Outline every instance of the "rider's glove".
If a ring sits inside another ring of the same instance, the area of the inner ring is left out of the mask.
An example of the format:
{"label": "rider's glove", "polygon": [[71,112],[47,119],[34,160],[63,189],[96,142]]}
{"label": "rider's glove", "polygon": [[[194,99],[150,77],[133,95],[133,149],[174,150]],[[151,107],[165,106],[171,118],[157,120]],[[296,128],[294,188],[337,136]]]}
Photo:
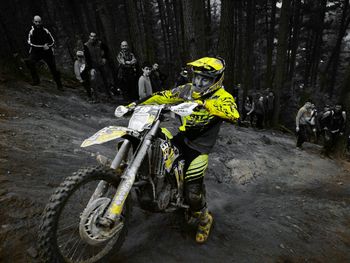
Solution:
{"label": "rider's glove", "polygon": [[203,101],[199,100],[197,100],[193,101],[199,105],[203,105],[202,106],[204,105]]}
{"label": "rider's glove", "polygon": [[134,102],[131,103],[126,106],[129,110],[133,110],[136,106],[136,103]]}

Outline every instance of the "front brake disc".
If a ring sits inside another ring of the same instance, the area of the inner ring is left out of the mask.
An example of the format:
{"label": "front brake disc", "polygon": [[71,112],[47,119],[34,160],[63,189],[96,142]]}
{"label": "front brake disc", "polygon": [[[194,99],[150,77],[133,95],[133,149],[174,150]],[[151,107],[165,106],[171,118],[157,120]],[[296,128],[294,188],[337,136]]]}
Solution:
{"label": "front brake disc", "polygon": [[80,218],[79,229],[80,236],[83,240],[89,244],[94,246],[99,245],[113,237],[117,234],[119,234],[124,225],[121,221],[116,223],[113,227],[108,229],[97,224],[98,218],[102,216],[107,208],[111,201],[110,198],[103,197],[95,200],[87,207],[85,209]]}

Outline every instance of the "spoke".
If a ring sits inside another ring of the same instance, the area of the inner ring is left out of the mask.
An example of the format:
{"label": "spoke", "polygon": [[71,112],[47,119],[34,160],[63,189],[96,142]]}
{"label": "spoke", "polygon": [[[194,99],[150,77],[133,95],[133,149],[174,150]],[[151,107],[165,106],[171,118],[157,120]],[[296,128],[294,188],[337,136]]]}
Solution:
{"label": "spoke", "polygon": [[66,241],[66,243],[62,249],[63,252],[65,250],[67,246],[73,238],[73,237],[76,232],[76,230],[74,230],[70,236],[68,241]]}
{"label": "spoke", "polygon": [[59,229],[58,233],[61,233],[66,230],[72,227],[73,226],[77,225],[76,221],[75,223],[73,223],[69,225],[64,227],[65,228]]}
{"label": "spoke", "polygon": [[[78,240],[79,241],[76,241],[71,250],[75,249],[74,250],[72,257],[69,259],[73,259],[78,247],[79,247],[79,245],[81,241],[80,237]],[[69,251],[69,253],[68,256],[70,253]]]}
{"label": "spoke", "polygon": [[82,246],[81,252],[80,253],[77,259],[77,260],[81,260],[82,259],[82,255],[84,255],[86,250],[87,244],[84,242]]}

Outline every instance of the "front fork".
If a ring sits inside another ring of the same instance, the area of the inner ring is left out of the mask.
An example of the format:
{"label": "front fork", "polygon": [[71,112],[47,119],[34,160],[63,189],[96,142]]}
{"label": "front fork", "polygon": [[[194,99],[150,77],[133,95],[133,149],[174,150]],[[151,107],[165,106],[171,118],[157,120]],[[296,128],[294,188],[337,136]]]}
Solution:
{"label": "front fork", "polygon": [[[128,140],[126,138],[118,151],[110,166],[110,168],[115,170],[116,169],[119,167],[126,154],[128,153],[131,146],[131,142]],[[102,180],[101,180],[98,185],[94,192],[89,201],[89,205],[90,204],[95,200],[98,198],[102,197],[106,192],[108,189],[108,184],[106,181]]]}
{"label": "front fork", "polygon": [[133,185],[138,171],[141,165],[143,160],[146,155],[154,137],[159,129],[160,122],[158,119],[152,128],[145,137],[143,142],[132,163],[127,168],[122,177],[122,179],[119,185],[112,201],[108,208],[103,217],[102,222],[111,222],[111,223],[115,222],[119,219],[122,212],[125,201],[128,196],[131,189]]}

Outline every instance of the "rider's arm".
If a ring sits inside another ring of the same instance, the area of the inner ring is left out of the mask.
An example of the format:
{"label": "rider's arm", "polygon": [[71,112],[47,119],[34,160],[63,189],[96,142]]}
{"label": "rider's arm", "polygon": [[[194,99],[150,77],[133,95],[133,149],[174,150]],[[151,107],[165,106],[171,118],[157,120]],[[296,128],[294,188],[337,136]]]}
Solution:
{"label": "rider's arm", "polygon": [[204,105],[207,110],[212,114],[219,117],[229,121],[234,122],[239,119],[239,112],[237,111],[237,107],[233,97],[228,93],[224,94],[224,95],[214,99],[209,99],[205,101]]}
{"label": "rider's arm", "polygon": [[184,99],[179,97],[179,88],[176,88],[172,90],[167,90],[155,93],[135,103],[140,104],[174,104],[179,103],[184,101]]}
{"label": "rider's arm", "polygon": [[126,106],[127,108],[132,109],[138,105],[140,104],[144,105],[155,104],[161,105],[159,104],[175,104],[180,103],[185,101],[185,100],[179,97],[178,87],[172,90],[167,90],[159,92],[154,93],[151,95],[137,101],[135,101],[131,103]]}

